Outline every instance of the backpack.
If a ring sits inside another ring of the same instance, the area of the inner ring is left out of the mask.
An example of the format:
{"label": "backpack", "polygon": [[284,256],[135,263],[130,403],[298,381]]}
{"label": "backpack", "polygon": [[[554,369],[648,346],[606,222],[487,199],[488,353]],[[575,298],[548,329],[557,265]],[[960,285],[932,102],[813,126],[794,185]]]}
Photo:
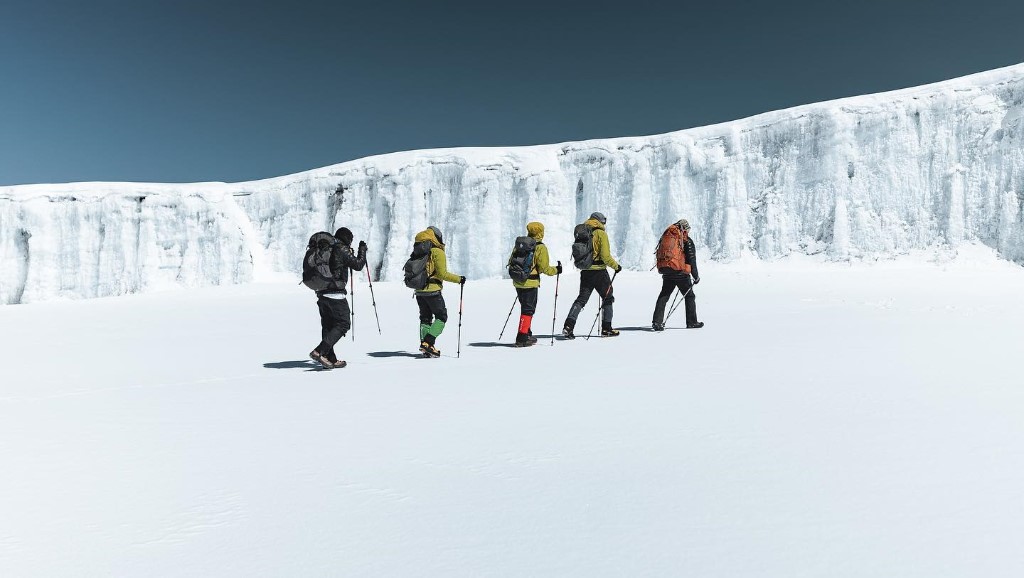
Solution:
{"label": "backpack", "polygon": [[330,269],[330,259],[334,248],[338,243],[337,239],[328,232],[318,232],[310,237],[303,260],[303,268],[302,283],[314,291],[321,291],[333,289],[338,289],[338,282],[333,276]]}
{"label": "backpack", "polygon": [[574,242],[571,248],[572,255],[575,267],[582,270],[589,269],[594,263],[593,230],[590,226],[584,223],[576,226],[574,230]]}
{"label": "backpack", "polygon": [[432,246],[432,242],[428,240],[424,240],[414,244],[412,253],[404,266],[404,281],[406,286],[411,289],[418,290],[422,290],[428,285],[430,278],[430,273],[428,269],[431,261],[430,256]]}
{"label": "backpack", "polygon": [[683,237],[682,232],[677,225],[672,225],[662,234],[655,253],[656,259],[656,265],[659,270],[666,268],[687,273],[690,273],[690,267],[686,262]]}
{"label": "backpack", "polygon": [[509,275],[514,282],[519,283],[523,283],[528,280],[534,267],[535,250],[538,243],[534,238],[527,236],[521,236],[516,238],[514,247],[507,266]]}

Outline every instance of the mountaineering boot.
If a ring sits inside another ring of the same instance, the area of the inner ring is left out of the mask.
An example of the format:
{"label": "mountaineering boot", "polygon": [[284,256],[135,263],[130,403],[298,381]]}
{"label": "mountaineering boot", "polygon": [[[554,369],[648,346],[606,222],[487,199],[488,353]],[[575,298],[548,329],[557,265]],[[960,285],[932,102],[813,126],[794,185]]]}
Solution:
{"label": "mountaineering boot", "polygon": [[663,323],[658,323],[656,322],[652,324],[652,326],[653,330],[657,332],[664,331],[665,329],[665,324]]}
{"label": "mountaineering boot", "polygon": [[420,345],[420,349],[423,353],[425,357],[440,357],[440,352],[434,345],[436,336],[428,333],[424,338]]}
{"label": "mountaineering boot", "polygon": [[519,347],[527,347],[531,346],[535,344],[537,340],[533,338],[528,334],[524,333],[518,333],[516,339],[514,346],[518,348]]}
{"label": "mountaineering boot", "polygon": [[575,339],[575,336],[573,332],[575,324],[575,319],[568,318],[565,322],[563,327],[562,334],[566,339]]}
{"label": "mountaineering boot", "polygon": [[601,335],[603,337],[614,337],[620,334],[619,330],[613,329],[610,324],[602,324]]}
{"label": "mountaineering boot", "polygon": [[440,357],[440,351],[435,347],[431,344],[426,341],[421,342],[419,349],[423,353],[424,357]]}
{"label": "mountaineering boot", "polygon": [[324,369],[334,369],[334,363],[329,360],[326,356],[321,355],[319,351],[313,350],[310,354],[311,359],[321,364]]}
{"label": "mountaineering boot", "polygon": [[701,328],[705,325],[704,322],[698,322],[694,323],[688,323],[687,326],[688,329],[697,329]]}

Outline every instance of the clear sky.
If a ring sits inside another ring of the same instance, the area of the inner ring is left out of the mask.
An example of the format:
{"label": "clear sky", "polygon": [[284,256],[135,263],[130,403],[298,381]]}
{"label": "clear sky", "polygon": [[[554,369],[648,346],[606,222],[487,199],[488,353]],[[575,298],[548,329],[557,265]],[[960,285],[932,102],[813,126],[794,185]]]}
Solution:
{"label": "clear sky", "polygon": [[0,184],[105,180],[171,182],[248,180],[287,174],[379,153],[432,147],[521,145],[660,133],[734,119],[796,105],[923,84],[1024,62],[1024,2],[979,0],[765,1],[709,0],[700,1],[477,2],[132,0],[0,0]]}

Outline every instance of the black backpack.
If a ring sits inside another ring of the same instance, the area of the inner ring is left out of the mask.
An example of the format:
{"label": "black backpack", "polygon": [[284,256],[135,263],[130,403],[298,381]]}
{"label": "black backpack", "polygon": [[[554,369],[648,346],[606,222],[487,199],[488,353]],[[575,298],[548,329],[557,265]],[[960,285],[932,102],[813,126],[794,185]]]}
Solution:
{"label": "black backpack", "polygon": [[574,242],[571,249],[575,267],[582,270],[588,269],[594,264],[593,231],[592,227],[584,223],[576,226],[574,230]]}
{"label": "black backpack", "polygon": [[514,248],[512,252],[507,266],[509,275],[514,282],[519,283],[523,283],[529,278],[534,265],[535,251],[538,243],[534,238],[526,236],[521,236],[516,238]]}
{"label": "black backpack", "polygon": [[429,283],[430,276],[427,270],[430,260],[430,255],[433,244],[430,240],[425,240],[414,244],[412,252],[404,267],[404,277],[405,285],[411,289],[420,290],[424,289]]}
{"label": "black backpack", "polygon": [[338,289],[338,280],[333,277],[330,268],[330,259],[334,248],[338,243],[337,239],[328,232],[317,232],[309,240],[303,260],[303,270],[302,283],[314,291],[320,291]]}

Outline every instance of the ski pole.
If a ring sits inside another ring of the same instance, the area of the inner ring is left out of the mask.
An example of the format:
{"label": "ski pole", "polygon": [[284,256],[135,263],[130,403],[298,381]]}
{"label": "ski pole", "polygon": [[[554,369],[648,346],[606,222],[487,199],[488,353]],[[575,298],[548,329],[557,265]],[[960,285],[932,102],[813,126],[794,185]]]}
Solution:
{"label": "ski pole", "polygon": [[366,272],[370,290],[371,294],[371,299],[379,334],[382,334],[381,329],[379,322],[379,316],[377,310],[373,288],[372,281],[369,270],[368,266],[366,266]]}
{"label": "ski pole", "polygon": [[514,309],[515,305],[518,300],[518,291],[512,306],[510,309],[508,316],[505,323],[499,336],[499,342],[503,335],[504,331],[507,327],[507,324],[510,319],[512,313]]}
{"label": "ski pole", "polygon": [[351,298],[351,320],[352,341],[355,342],[355,320],[355,302],[354,279],[353,271],[350,267],[349,272],[350,276]]}
{"label": "ski pole", "polygon": [[464,284],[460,284],[460,294],[459,317],[457,351],[457,358],[460,358],[461,350],[461,332],[463,312],[463,304]]}
{"label": "ski pole", "polygon": [[591,328],[588,334],[586,339],[589,340],[597,323],[598,319],[601,315],[604,309],[603,304],[604,300],[611,294],[613,284],[618,272],[617,270],[613,275],[610,281],[608,289],[605,293],[605,295],[600,299],[599,304],[598,311]]}
{"label": "ski pole", "polygon": [[554,300],[554,305],[552,322],[551,337],[551,341],[550,345],[553,346],[554,344],[554,336],[556,320],[557,312],[557,303],[559,284],[560,276],[560,272],[556,276],[556,286]]}

